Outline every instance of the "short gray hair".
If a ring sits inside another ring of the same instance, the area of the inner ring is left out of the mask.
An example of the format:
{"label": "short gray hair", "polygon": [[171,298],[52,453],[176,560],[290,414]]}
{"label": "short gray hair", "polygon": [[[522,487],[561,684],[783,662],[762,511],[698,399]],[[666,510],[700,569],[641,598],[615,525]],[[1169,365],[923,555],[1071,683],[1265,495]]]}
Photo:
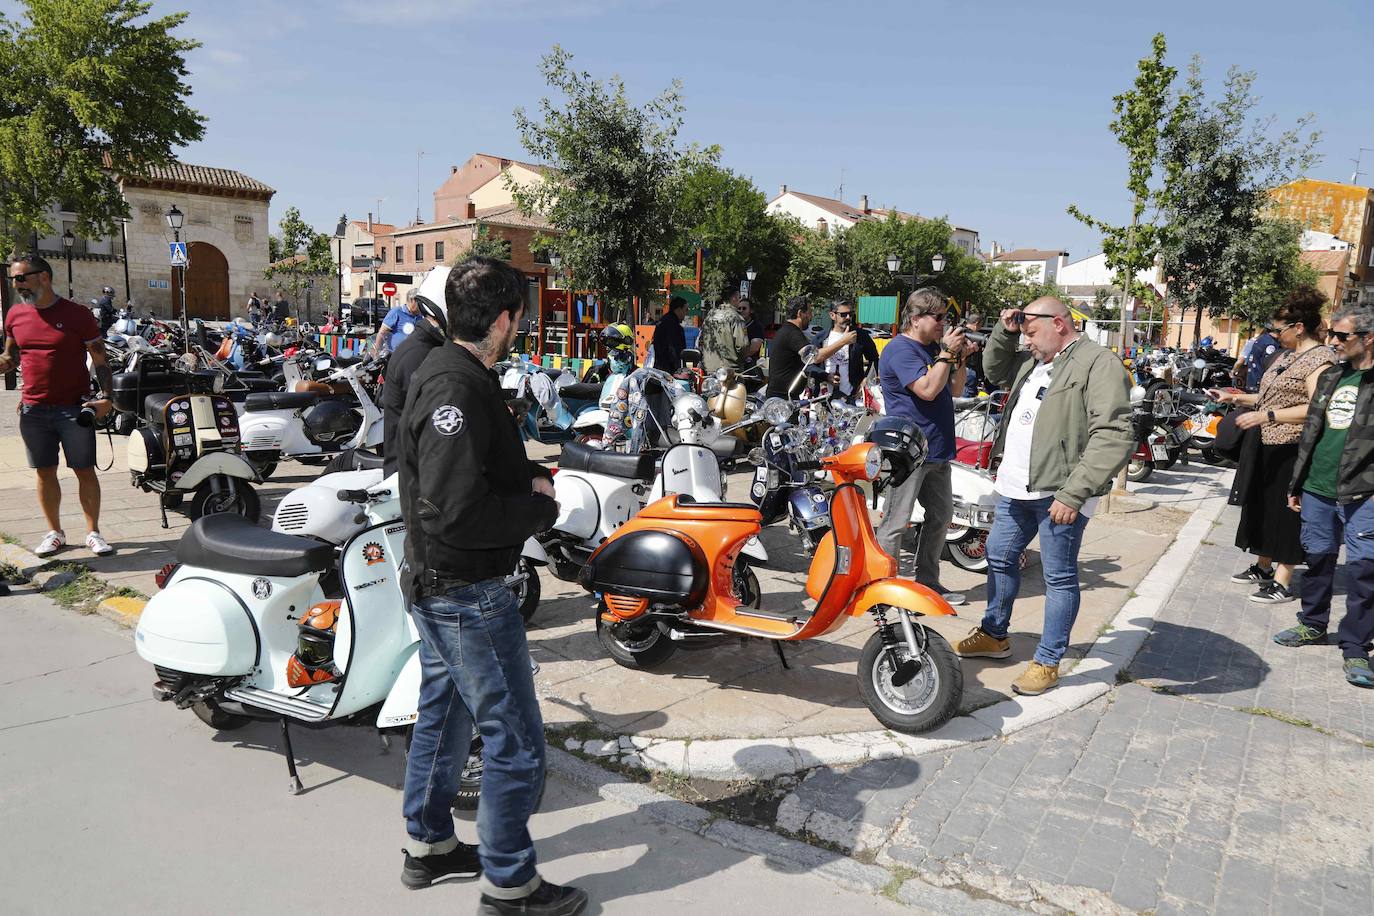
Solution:
{"label": "short gray hair", "polygon": [[908,297],[903,307],[899,327],[903,330],[909,328],[916,318],[925,314],[945,314],[948,309],[948,297],[944,292],[934,287],[923,287],[913,291]]}
{"label": "short gray hair", "polygon": [[1356,330],[1365,333],[1374,332],[1374,305],[1362,303],[1342,306],[1329,317],[1329,324],[1333,326],[1335,322],[1349,319],[1354,323]]}
{"label": "short gray hair", "polygon": [[418,296],[418,288],[414,287],[408,289],[405,295],[405,301],[409,302],[416,299]]}

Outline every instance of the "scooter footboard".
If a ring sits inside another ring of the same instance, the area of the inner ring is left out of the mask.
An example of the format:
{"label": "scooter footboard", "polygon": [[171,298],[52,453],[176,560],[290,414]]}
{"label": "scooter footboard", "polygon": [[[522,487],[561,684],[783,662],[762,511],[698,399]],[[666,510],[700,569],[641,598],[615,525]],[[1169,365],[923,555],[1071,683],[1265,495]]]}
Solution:
{"label": "scooter footboard", "polygon": [[183,569],[174,582],[151,598],[141,613],[135,636],[135,647],[140,657],[154,665],[186,673],[214,676],[246,675],[252,671],[260,651],[259,637],[248,610],[232,591],[217,581],[196,576],[193,571]]}
{"label": "scooter footboard", "polygon": [[902,608],[920,615],[945,616],[957,616],[954,608],[937,593],[925,586],[906,579],[891,578],[872,582],[863,588],[855,598],[851,613],[855,616],[862,615],[878,604]]}

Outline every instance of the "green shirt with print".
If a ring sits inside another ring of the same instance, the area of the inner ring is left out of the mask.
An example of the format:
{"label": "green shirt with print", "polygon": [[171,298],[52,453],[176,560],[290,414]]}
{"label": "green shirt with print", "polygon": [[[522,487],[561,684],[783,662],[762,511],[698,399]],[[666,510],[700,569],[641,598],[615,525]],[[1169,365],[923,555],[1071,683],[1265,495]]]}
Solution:
{"label": "green shirt with print", "polygon": [[1335,500],[1341,457],[1354,414],[1361,380],[1364,374],[1363,370],[1349,370],[1339,381],[1326,406],[1325,427],[1314,448],[1307,478],[1303,488],[1305,492]]}

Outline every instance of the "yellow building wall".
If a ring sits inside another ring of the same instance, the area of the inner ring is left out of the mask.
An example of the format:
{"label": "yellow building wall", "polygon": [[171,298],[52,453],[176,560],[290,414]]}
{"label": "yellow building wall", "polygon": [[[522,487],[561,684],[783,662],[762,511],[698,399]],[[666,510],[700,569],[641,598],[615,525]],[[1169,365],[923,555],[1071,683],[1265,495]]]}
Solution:
{"label": "yellow building wall", "polygon": [[1351,245],[1349,269],[1363,281],[1369,279],[1367,264],[1370,247],[1374,242],[1374,220],[1369,219],[1374,204],[1374,190],[1365,187],[1312,179],[1298,179],[1271,191],[1275,215],[1295,220],[1308,229],[1334,234]]}

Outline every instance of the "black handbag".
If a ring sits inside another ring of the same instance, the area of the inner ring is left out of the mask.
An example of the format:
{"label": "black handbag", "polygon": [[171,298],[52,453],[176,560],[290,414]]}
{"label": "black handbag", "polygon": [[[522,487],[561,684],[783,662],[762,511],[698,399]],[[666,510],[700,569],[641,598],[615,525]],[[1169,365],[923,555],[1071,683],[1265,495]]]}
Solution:
{"label": "black handbag", "polygon": [[1243,411],[1237,410],[1232,410],[1221,417],[1211,448],[1217,454],[1231,461],[1239,461],[1245,430],[1239,428],[1236,422],[1237,418]]}

